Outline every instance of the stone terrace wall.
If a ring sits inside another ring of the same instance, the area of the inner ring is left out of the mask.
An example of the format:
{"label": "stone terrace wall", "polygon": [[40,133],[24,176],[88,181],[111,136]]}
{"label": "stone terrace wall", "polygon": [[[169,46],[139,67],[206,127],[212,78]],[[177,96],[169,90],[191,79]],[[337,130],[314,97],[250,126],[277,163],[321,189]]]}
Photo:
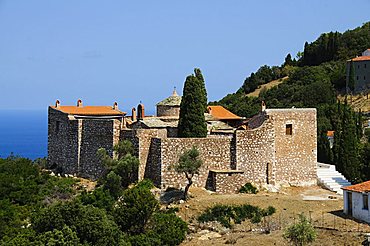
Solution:
{"label": "stone terrace wall", "polygon": [[247,182],[245,176],[241,173],[234,173],[230,172],[230,173],[225,172],[219,173],[215,172],[211,172],[212,186],[212,190],[218,193],[224,193],[222,194],[231,193],[237,193],[241,187],[243,185]]}
{"label": "stone terrace wall", "polygon": [[[274,123],[276,159],[276,182],[283,185],[285,184],[300,185],[309,185],[316,184],[317,142],[316,109],[267,109],[266,112]],[[286,124],[292,124],[292,135],[286,135]]]}
{"label": "stone terrace wall", "polygon": [[67,115],[59,111],[49,107],[48,112],[48,162],[50,166],[57,166],[62,172],[69,173],[78,173],[78,132],[79,124],[77,120],[71,121],[69,120]]}
{"label": "stone terrace wall", "polygon": [[87,119],[82,120],[82,131],[80,143],[80,161],[79,165],[80,169],[80,175],[87,178],[96,179],[103,173],[104,169],[103,165],[96,154],[99,148],[105,148],[112,157],[112,153],[113,155],[114,138],[117,138],[114,135],[114,125],[120,124],[118,120],[105,120]]}
{"label": "stone terrace wall", "polygon": [[227,137],[221,138],[165,138],[161,140],[161,174],[162,172],[161,188],[174,187],[178,188],[180,187],[184,187],[187,181],[184,174],[179,174],[171,168],[174,164],[178,163],[179,156],[187,150],[191,149],[193,145],[196,146],[200,153],[200,157],[203,161],[203,165],[200,169],[199,175],[195,175],[193,179],[193,185],[199,187],[206,187],[207,178],[209,174],[209,170],[213,169],[215,170],[230,169],[231,156],[230,152],[232,137]]}
{"label": "stone terrace wall", "polygon": [[265,116],[263,116],[266,120],[257,128],[249,130],[237,130],[235,134],[236,136],[235,143],[236,141],[236,169],[244,171],[244,176],[247,182],[251,182],[257,185],[260,185],[268,183],[274,184],[275,179],[274,175],[275,171],[275,162],[274,164],[275,156],[274,129],[271,121]]}

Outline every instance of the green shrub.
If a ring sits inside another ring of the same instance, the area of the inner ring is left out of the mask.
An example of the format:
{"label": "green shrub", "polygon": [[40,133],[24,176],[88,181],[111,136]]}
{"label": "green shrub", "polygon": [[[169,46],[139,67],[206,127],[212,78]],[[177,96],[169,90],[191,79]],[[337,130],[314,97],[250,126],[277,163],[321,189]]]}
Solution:
{"label": "green shrub", "polygon": [[257,194],[258,192],[257,188],[250,183],[249,182],[247,183],[239,189],[239,193],[246,193],[253,194]]}
{"label": "green shrub", "polygon": [[154,185],[152,181],[148,179],[143,179],[142,181],[138,182],[136,186],[139,187],[144,188],[149,190],[155,187],[154,186]]}
{"label": "green shrub", "polygon": [[188,227],[186,223],[180,218],[173,213],[156,213],[151,220],[149,226],[149,234],[154,235],[160,240],[160,245],[166,245],[171,246],[178,245],[185,239]]}
{"label": "green shrub", "polygon": [[108,211],[108,212],[112,210],[115,201],[114,197],[110,194],[110,192],[102,187],[99,187],[95,189],[95,190],[91,192],[83,191],[79,197],[80,201],[85,205],[89,205],[90,204],[98,208],[102,208]]}
{"label": "green shrub", "polygon": [[[60,231],[66,230],[66,226],[70,228],[75,232],[81,243],[87,243],[91,245],[119,245],[123,240],[123,236],[116,223],[108,217],[105,210],[94,207],[90,205],[85,206],[78,202],[66,202],[52,205],[40,211],[39,213],[35,214],[32,220],[32,227],[39,235],[48,232],[55,232],[56,236],[60,235]],[[68,229],[67,231],[68,237],[73,236]]]}
{"label": "green shrub", "polygon": [[159,208],[159,203],[151,192],[147,189],[139,186],[134,187],[124,191],[122,196],[119,200],[115,206],[113,210],[113,216],[116,222],[120,226],[121,230],[133,235],[144,233],[145,226],[152,216]]}
{"label": "green shrub", "polygon": [[247,204],[242,205],[233,205],[235,206],[227,205],[216,205],[210,208],[209,208],[198,217],[198,221],[202,222],[217,221],[227,228],[232,228],[232,221],[237,224],[239,224],[247,219],[251,220],[252,223],[259,223],[263,217],[271,215],[276,211],[274,207],[269,207],[265,210],[258,207]]}
{"label": "green shrub", "polygon": [[300,246],[308,244],[312,242],[316,239],[316,232],[313,226],[303,214],[299,214],[299,222],[296,223],[292,225],[286,229],[283,235],[283,237],[291,242],[295,245]]}

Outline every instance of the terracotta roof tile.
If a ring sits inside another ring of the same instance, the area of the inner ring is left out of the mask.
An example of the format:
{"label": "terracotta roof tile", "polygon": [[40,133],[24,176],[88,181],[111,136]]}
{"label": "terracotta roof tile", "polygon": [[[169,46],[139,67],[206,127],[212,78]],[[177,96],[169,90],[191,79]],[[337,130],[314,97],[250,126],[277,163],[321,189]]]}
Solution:
{"label": "terracotta roof tile", "polygon": [[327,131],[327,137],[334,137],[334,135],[335,131]]}
{"label": "terracotta roof tile", "polygon": [[241,119],[241,117],[234,114],[228,110],[226,109],[222,106],[208,106],[208,110],[209,114],[210,114],[215,118],[220,120],[237,119]]}
{"label": "terracotta roof tile", "polygon": [[121,111],[117,109],[113,109],[113,107],[111,106],[80,106],[82,107],[74,106],[59,106],[57,107],[53,106],[49,106],[52,108],[56,110],[58,110],[64,113],[72,115],[84,115],[91,116],[95,115],[100,116],[112,116],[125,115],[126,113]]}
{"label": "terracotta roof tile", "polygon": [[345,187],[341,188],[344,190],[359,192],[366,192],[370,191],[370,181],[366,181],[366,182],[361,183]]}
{"label": "terracotta roof tile", "polygon": [[366,61],[370,60],[370,56],[361,56],[354,58],[347,61]]}

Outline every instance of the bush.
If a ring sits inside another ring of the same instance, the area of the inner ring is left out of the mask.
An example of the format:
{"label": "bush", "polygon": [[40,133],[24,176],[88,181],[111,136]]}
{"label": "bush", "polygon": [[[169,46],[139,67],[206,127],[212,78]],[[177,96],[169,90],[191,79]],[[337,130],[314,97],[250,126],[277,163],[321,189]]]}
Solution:
{"label": "bush", "polygon": [[[106,214],[105,210],[94,207],[90,205],[85,206],[78,202],[69,202],[65,203],[61,203],[50,206],[42,210],[37,214],[34,215],[32,222],[32,227],[37,233],[42,234],[48,232],[56,233],[55,236],[60,235],[60,231],[66,230],[66,226],[70,228],[75,232],[81,243],[88,243],[92,245],[117,245],[123,241],[122,233],[114,222]],[[70,236],[74,236],[67,229],[66,233]]]}
{"label": "bush", "polygon": [[283,237],[291,242],[295,245],[300,246],[308,244],[312,242],[316,239],[316,232],[313,226],[312,225],[303,214],[299,214],[299,222],[292,225],[285,230]]}
{"label": "bush", "polygon": [[253,194],[257,194],[258,192],[257,188],[250,183],[249,182],[247,183],[239,189],[239,193],[246,193]]}
{"label": "bush", "polygon": [[152,181],[148,179],[143,179],[142,181],[138,182],[136,186],[139,187],[144,188],[149,190],[155,187],[154,186],[154,185]]}
{"label": "bush", "polygon": [[110,211],[111,211],[115,202],[114,198],[110,193],[110,192],[102,187],[97,187],[94,191],[90,192],[83,191],[79,197],[79,198],[82,203],[82,204],[87,205],[91,204],[95,207],[104,209],[109,212]]}
{"label": "bush", "polygon": [[231,228],[232,226],[231,222],[234,221],[234,223],[239,224],[248,218],[253,223],[259,223],[263,217],[271,215],[276,211],[274,207],[269,207],[265,210],[258,207],[247,204],[242,205],[236,205],[232,206],[228,205],[216,205],[211,208],[209,208],[198,217],[198,221],[202,222],[217,221],[227,228]]}
{"label": "bush", "polygon": [[166,245],[171,246],[178,245],[185,239],[188,227],[186,223],[180,218],[173,213],[156,213],[151,220],[149,227],[149,234],[154,235],[159,239],[160,243],[159,245]]}
{"label": "bush", "polygon": [[159,204],[153,194],[148,189],[138,186],[125,190],[122,196],[117,203],[113,210],[113,215],[116,223],[120,226],[121,230],[133,235],[137,234],[144,233],[144,228],[147,223],[155,211],[156,212],[159,208]]}

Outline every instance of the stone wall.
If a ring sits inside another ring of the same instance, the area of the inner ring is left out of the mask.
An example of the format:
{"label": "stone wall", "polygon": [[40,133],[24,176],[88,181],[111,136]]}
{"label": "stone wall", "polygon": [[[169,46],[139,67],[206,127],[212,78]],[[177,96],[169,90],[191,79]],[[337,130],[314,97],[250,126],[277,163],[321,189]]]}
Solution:
{"label": "stone wall", "polygon": [[[147,167],[147,165],[152,165],[151,160],[153,159],[158,160],[158,158],[153,156],[157,150],[153,147],[151,147],[152,139],[157,138],[167,138],[167,133],[166,129],[134,129],[136,130],[124,131],[122,139],[127,139],[133,142],[134,147],[136,150],[140,165],[139,166],[139,175],[138,173],[139,180],[142,180],[145,176],[146,169],[150,171],[151,167]],[[154,153],[149,153],[151,149]],[[157,164],[153,164],[154,165],[158,165]]]}
{"label": "stone wall", "polygon": [[80,176],[89,178],[93,179],[97,179],[104,171],[104,167],[97,155],[98,148],[104,148],[112,156],[113,153],[114,139],[117,136],[114,136],[114,125],[119,125],[119,120],[104,120],[88,119],[84,119],[82,123],[82,137],[80,143],[80,153],[79,172]]}
{"label": "stone wall", "polygon": [[193,179],[193,185],[199,187],[206,187],[207,178],[209,174],[209,170],[213,169],[217,170],[224,169],[230,169],[231,156],[230,152],[232,137],[226,137],[222,138],[165,138],[161,139],[161,171],[162,177],[161,184],[161,188],[174,187],[178,188],[186,185],[187,181],[184,174],[180,174],[174,171],[171,167],[178,162],[179,156],[187,150],[191,149],[192,146],[196,146],[200,153],[200,157],[203,162],[198,175],[195,175]]}
{"label": "stone wall", "polygon": [[180,112],[180,107],[178,106],[171,106],[161,105],[157,105],[157,115],[158,117],[165,116],[179,116]]}
{"label": "stone wall", "polygon": [[[267,113],[273,123],[275,135],[275,159],[276,157],[275,169],[276,183],[283,185],[309,185],[316,184],[317,174],[316,175],[317,154],[316,109],[266,109]],[[292,125],[292,135],[287,134],[287,125]]]}
{"label": "stone wall", "polygon": [[219,172],[215,171],[210,171],[210,183],[211,187],[208,187],[212,190],[218,193],[237,193],[241,187],[243,185],[247,182],[242,172],[223,171]]}
{"label": "stone wall", "polygon": [[93,179],[97,179],[105,169],[97,157],[96,153],[99,148],[105,148],[112,156],[114,144],[118,143],[120,136],[121,121],[117,119],[106,119],[82,118],[78,119],[74,117],[49,107],[48,122],[48,163],[52,168],[56,168],[60,172],[70,174],[74,174]]}
{"label": "stone wall", "polygon": [[267,116],[262,116],[265,120],[262,124],[260,121],[257,125],[261,125],[257,128],[248,130],[237,130],[235,134],[236,154],[236,169],[244,171],[244,176],[247,181],[260,186],[267,183],[274,184],[275,180],[274,173],[275,167],[275,152],[274,131],[273,124]]}
{"label": "stone wall", "polygon": [[78,121],[70,121],[67,115],[59,111],[49,107],[48,112],[48,165],[53,168],[57,168],[59,171],[69,173],[78,173],[78,130],[79,126]]}
{"label": "stone wall", "polygon": [[154,185],[160,189],[162,177],[161,172],[161,165],[162,161],[161,150],[161,143],[162,139],[160,138],[152,138],[151,141],[149,152],[146,165],[145,164],[144,178],[152,180]]}

